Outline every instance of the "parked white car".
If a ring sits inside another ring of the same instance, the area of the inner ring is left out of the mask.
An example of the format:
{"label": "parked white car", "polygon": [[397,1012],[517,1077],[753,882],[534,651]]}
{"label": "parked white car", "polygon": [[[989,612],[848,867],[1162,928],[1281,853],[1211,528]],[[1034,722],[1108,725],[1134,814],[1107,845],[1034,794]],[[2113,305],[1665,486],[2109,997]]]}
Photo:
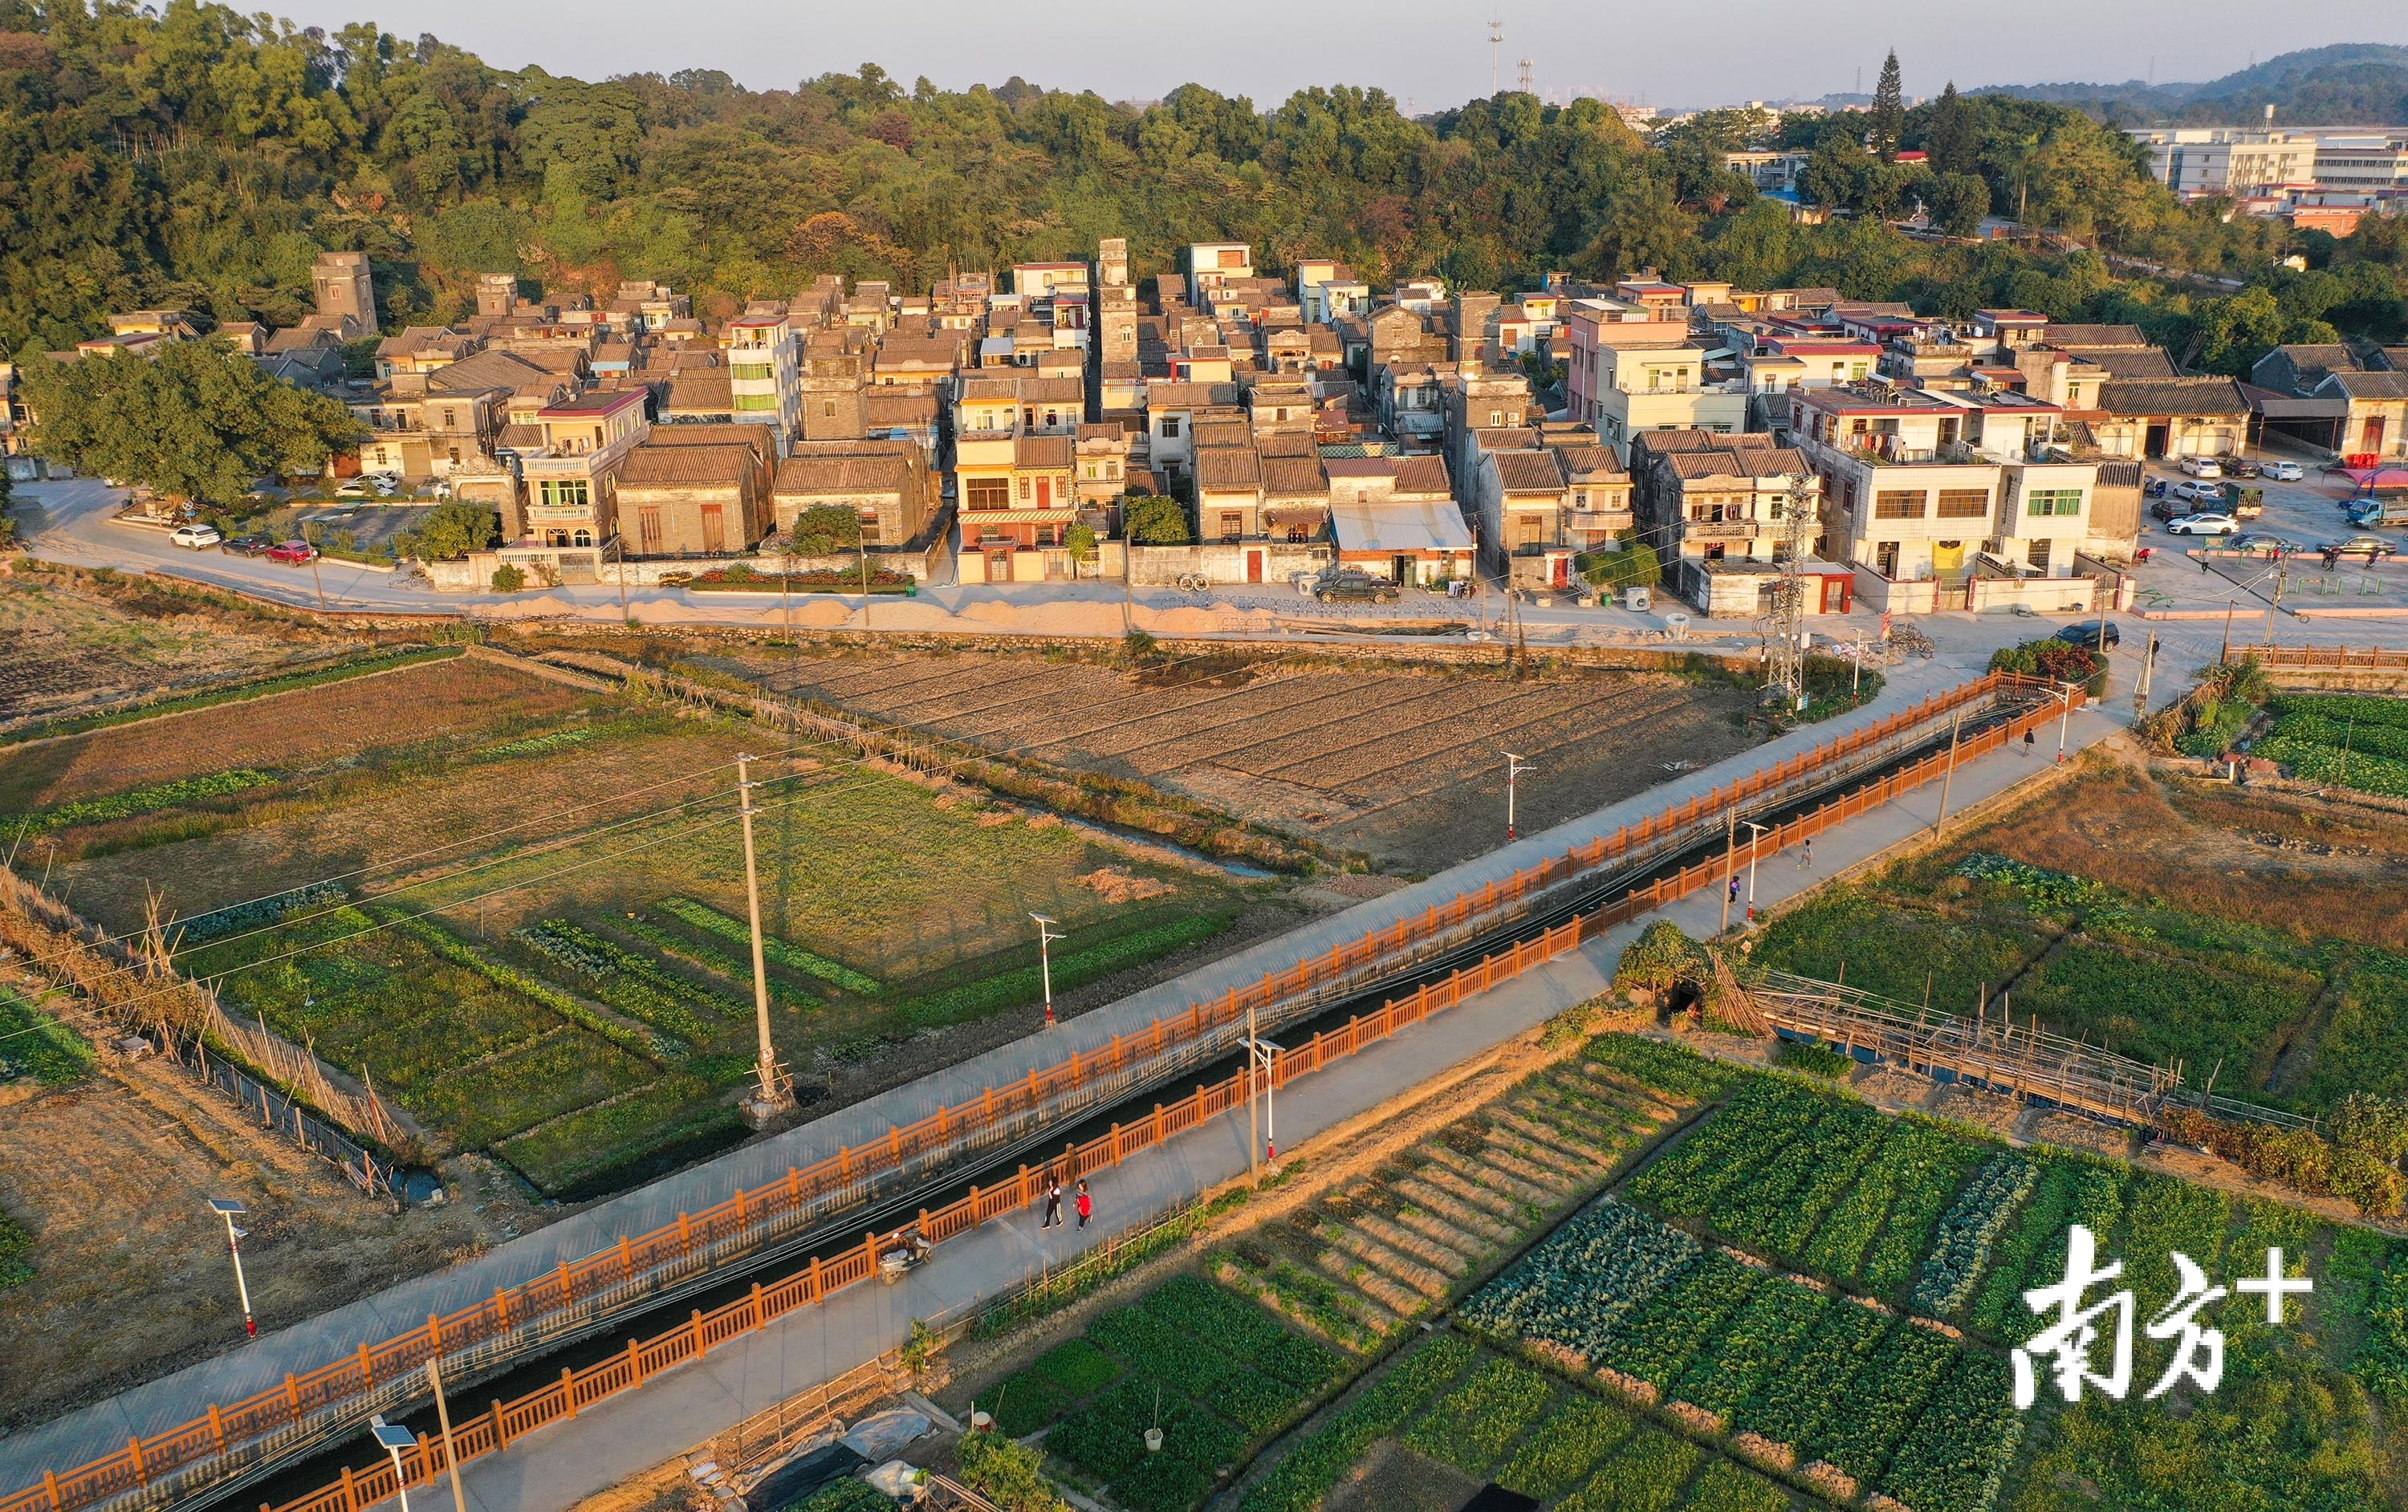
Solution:
{"label": "parked white car", "polygon": [[2183,472],[2195,478],[2220,478],[2223,475],[2223,468],[2217,459],[2195,456],[2186,456],[2181,459],[2180,467]]}
{"label": "parked white car", "polygon": [[216,528],[204,523],[189,523],[177,528],[171,535],[171,541],[175,546],[197,549],[205,549],[220,546],[224,538]]}
{"label": "parked white car", "polygon": [[2183,517],[2170,521],[2166,527],[2172,535],[2229,535],[2238,531],[2238,523],[2232,516],[2222,514],[2201,513]]}
{"label": "parked white car", "polygon": [[2304,478],[2304,470],[2300,464],[2291,461],[2270,461],[2262,464],[2262,476],[2268,479],[2291,482],[2301,481]]}

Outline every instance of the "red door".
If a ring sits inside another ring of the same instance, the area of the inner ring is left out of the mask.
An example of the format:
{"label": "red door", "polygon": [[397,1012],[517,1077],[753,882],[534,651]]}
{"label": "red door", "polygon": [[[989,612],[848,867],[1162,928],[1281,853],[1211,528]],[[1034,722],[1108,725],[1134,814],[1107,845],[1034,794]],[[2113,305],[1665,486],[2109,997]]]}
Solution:
{"label": "red door", "polygon": [[1246,555],[1247,583],[1257,584],[1263,582],[1265,567],[1264,553],[1258,550],[1247,550]]}
{"label": "red door", "polygon": [[2361,450],[2380,456],[2386,433],[2386,419],[2380,415],[2366,418],[2363,423],[2363,435]]}
{"label": "red door", "polygon": [[1565,589],[1570,587],[1570,559],[1565,557],[1555,557],[1552,563],[1552,587],[1558,589]]}

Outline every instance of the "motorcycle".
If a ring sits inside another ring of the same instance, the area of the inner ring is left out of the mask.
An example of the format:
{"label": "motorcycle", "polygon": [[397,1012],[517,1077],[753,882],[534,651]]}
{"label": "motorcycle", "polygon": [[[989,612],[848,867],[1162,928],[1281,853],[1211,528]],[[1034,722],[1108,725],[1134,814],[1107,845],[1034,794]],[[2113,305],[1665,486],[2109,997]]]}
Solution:
{"label": "motorcycle", "polygon": [[888,1236],[889,1246],[882,1246],[879,1258],[880,1277],[882,1283],[890,1285],[925,1262],[934,1247],[914,1223]]}

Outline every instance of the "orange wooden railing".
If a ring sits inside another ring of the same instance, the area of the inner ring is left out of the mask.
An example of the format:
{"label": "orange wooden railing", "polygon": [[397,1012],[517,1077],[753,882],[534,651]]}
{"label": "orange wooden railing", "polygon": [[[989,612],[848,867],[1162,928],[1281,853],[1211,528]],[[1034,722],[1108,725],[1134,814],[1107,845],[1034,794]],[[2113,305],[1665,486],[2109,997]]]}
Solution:
{"label": "orange wooden railing", "polygon": [[[155,1435],[131,1438],[124,1448],[0,1500],[0,1512],[75,1512],[155,1488],[154,1499],[166,1499],[165,1477],[176,1476],[179,1494],[215,1461],[242,1465],[311,1437],[336,1417],[415,1398],[425,1362],[590,1313],[605,1293],[726,1258],[751,1242],[790,1231],[835,1200],[866,1200],[874,1182],[951,1153],[968,1153],[1102,1083],[1178,1054],[1257,1010],[1333,987],[1471,924],[1525,905],[1548,890],[1613,861],[1636,858],[1711,819],[1770,795],[1930,722],[2005,692],[2050,686],[2012,673],[1994,673],[1928,698],[1897,714],[1426,910],[1151,1026],[949,1107],[862,1147],[853,1147],[670,1224],[495,1293],[492,1298],[303,1375],[287,1375],[284,1384]],[[1625,899],[1651,898],[1637,913],[1692,890],[1688,869],[1675,892],[1670,880]],[[1877,787],[1888,794],[1903,790],[1897,774]]]}
{"label": "orange wooden railing", "polygon": [[2309,646],[2292,647],[2263,645],[2256,647],[2233,647],[2231,655],[2255,659],[2263,666],[2323,670],[2378,670],[2408,668],[2408,649],[2377,648],[2357,649]]}

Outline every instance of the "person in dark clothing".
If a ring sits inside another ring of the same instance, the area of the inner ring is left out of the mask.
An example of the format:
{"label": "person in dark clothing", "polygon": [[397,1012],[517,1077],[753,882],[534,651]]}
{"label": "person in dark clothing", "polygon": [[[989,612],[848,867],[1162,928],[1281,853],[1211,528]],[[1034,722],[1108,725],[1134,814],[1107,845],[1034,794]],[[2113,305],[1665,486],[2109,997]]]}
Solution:
{"label": "person in dark clothing", "polygon": [[1075,1205],[1078,1217],[1078,1226],[1082,1231],[1087,1227],[1092,1217],[1093,1204],[1086,1181],[1082,1179],[1078,1182]]}
{"label": "person in dark clothing", "polygon": [[2033,730],[2028,728],[2023,738],[2024,753],[2028,758],[2036,748],[2036,736]]}
{"label": "person in dark clothing", "polygon": [[1061,1222],[1062,1191],[1057,1178],[1050,1183],[1046,1196],[1044,1213],[1039,1228],[1058,1226]]}

